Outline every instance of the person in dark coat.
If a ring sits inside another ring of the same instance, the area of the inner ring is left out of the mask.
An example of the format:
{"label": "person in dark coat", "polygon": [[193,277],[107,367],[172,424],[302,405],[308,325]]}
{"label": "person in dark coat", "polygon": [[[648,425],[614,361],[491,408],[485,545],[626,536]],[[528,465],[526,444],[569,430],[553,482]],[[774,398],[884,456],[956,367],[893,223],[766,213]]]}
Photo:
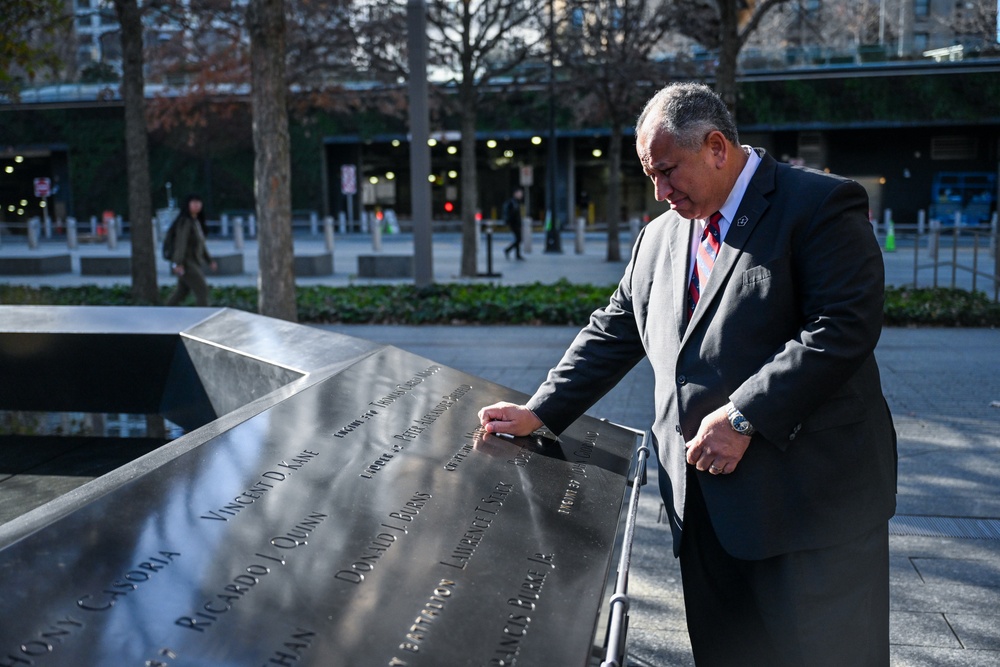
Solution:
{"label": "person in dark coat", "polygon": [[522,223],[521,206],[524,195],[523,189],[518,186],[513,192],[511,197],[504,202],[502,209],[502,215],[506,224],[510,229],[514,238],[513,242],[504,249],[505,258],[509,260],[511,250],[515,251],[516,260],[522,260],[524,259],[521,253],[522,233]]}
{"label": "person in dark coat", "polygon": [[896,437],[874,353],[883,325],[884,269],[881,251],[868,220],[868,196],[861,184],[841,177],[778,162],[762,149],[741,145],[731,115],[718,95],[700,83],[668,85],[648,102],[635,127],[638,156],[659,200],[671,208],[641,230],[625,273],[608,304],[597,311],[525,406],[499,402],[479,412],[485,432],[527,435],[544,425],[558,434],[594,404],[645,355],[655,375],[653,440],[661,470],[657,478],[672,530],[674,555],[679,557],[689,634],[697,667],[887,667],[889,663],[889,574],[888,521],[896,509]]}
{"label": "person in dark coat", "polygon": [[167,305],[175,306],[182,302],[192,292],[197,306],[208,306],[208,287],[205,276],[205,267],[215,270],[216,265],[207,248],[205,232],[206,227],[203,203],[200,197],[192,194],[186,198],[183,208],[174,223],[177,227],[171,260],[171,272],[179,278],[177,286],[168,299]]}

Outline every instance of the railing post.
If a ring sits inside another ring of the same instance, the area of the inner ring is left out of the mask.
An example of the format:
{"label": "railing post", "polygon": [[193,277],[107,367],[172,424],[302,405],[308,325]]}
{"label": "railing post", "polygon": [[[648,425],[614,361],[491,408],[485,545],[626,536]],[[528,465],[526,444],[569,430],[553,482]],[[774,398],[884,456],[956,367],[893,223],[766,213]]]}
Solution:
{"label": "railing post", "polygon": [[66,220],[66,229],[67,247],[71,250],[77,249],[78,245],[77,230],[77,222],[74,216],[69,216]]}
{"label": "railing post", "polygon": [[244,249],[244,235],[243,220],[242,216],[235,216],[233,219],[233,230],[234,246],[237,251],[242,252]]}
{"label": "railing post", "polygon": [[575,253],[581,255],[585,253],[585,221],[583,217],[576,217],[575,234]]}
{"label": "railing post", "polygon": [[382,248],[382,230],[380,222],[374,215],[368,214],[370,213],[365,211],[361,214],[362,216],[363,224],[368,225],[370,219],[370,226],[372,237],[372,247],[375,252],[381,252]]}
{"label": "railing post", "polygon": [[110,219],[107,225],[107,242],[109,250],[115,250],[117,246],[118,233],[116,221],[115,219]]}
{"label": "railing post", "polygon": [[323,226],[325,241],[325,247],[328,252],[333,253],[335,244],[334,237],[334,220],[332,216],[324,216]]}
{"label": "railing post", "polygon": [[37,217],[33,217],[28,220],[27,227],[27,240],[29,249],[37,249],[39,244],[39,230],[40,222]]}

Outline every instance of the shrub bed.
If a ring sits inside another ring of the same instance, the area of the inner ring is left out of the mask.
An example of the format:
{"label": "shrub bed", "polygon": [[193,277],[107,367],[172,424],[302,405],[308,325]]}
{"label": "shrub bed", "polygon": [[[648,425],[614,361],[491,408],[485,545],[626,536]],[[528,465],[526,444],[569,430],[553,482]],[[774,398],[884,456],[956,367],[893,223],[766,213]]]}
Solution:
{"label": "shrub bed", "polygon": [[[419,288],[412,285],[356,285],[347,287],[313,286],[297,288],[298,320],[303,323],[390,324],[473,324],[584,325],[593,310],[605,304],[614,287],[570,283],[565,280],[552,284],[513,285],[446,283]],[[1000,305],[982,294],[947,288],[887,288],[885,302],[885,325],[891,326],[993,327],[1000,325]],[[129,286],[32,287],[0,284],[0,303],[12,305],[132,305]],[[210,298],[212,306],[233,308],[257,312],[257,290],[253,287],[212,287]],[[164,301],[172,288],[166,285],[161,291]]]}

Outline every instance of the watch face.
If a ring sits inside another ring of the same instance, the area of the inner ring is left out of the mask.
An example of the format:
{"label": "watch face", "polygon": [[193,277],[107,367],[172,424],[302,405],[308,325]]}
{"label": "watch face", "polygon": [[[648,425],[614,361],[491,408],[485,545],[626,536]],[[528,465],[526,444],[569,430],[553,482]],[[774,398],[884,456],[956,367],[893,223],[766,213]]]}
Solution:
{"label": "watch face", "polygon": [[746,418],[741,415],[735,415],[731,422],[732,427],[738,432],[745,433],[749,430],[750,426]]}

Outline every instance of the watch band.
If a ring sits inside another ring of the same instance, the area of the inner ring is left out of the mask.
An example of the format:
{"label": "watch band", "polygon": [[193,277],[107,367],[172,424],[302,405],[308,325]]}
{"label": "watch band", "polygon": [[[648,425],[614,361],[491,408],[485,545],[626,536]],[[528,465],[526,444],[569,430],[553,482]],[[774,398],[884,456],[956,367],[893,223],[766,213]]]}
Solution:
{"label": "watch band", "polygon": [[752,425],[734,405],[730,402],[727,407],[726,411],[728,420],[733,430],[743,435],[751,436],[757,431]]}

